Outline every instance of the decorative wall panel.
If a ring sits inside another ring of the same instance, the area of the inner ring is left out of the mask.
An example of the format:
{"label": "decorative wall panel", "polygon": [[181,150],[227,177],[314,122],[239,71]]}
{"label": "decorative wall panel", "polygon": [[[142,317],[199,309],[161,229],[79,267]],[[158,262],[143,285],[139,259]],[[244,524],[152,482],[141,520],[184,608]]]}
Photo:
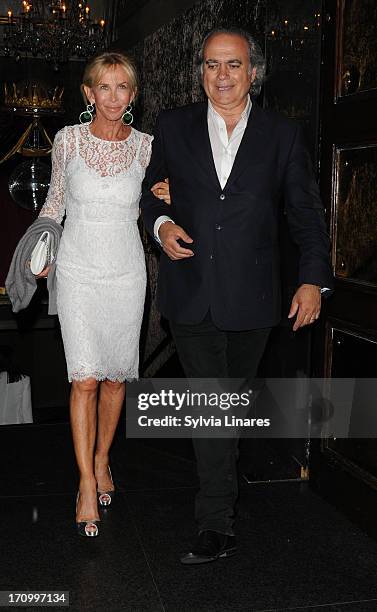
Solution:
{"label": "decorative wall panel", "polygon": [[[356,431],[360,431],[360,424],[368,432],[368,423],[374,431],[374,422],[375,406],[374,395],[369,392],[370,386],[377,377],[377,339],[368,339],[353,333],[337,329],[332,329],[332,353],[331,376],[335,378],[344,378],[355,379],[355,383],[352,396],[348,398],[351,407],[350,414],[350,432],[352,436],[353,428],[356,424]],[[334,439],[330,438],[327,442],[329,447],[339,455],[345,457],[357,466],[377,478],[377,440],[364,438],[360,439],[355,438],[347,439],[338,438]],[[369,383],[364,379],[370,379]],[[367,396],[363,395],[367,390]]]}
{"label": "decorative wall panel", "polygon": [[336,163],[337,169],[337,191],[335,200],[336,214],[335,243],[336,247],[335,260],[335,271],[337,276],[344,278],[376,284],[377,280],[377,227],[376,223],[377,213],[377,145],[365,147],[338,150]]}
{"label": "decorative wall panel", "polygon": [[341,48],[338,80],[340,96],[345,96],[377,88],[377,40],[376,33],[377,11],[377,2],[373,0],[343,0],[341,4]]}

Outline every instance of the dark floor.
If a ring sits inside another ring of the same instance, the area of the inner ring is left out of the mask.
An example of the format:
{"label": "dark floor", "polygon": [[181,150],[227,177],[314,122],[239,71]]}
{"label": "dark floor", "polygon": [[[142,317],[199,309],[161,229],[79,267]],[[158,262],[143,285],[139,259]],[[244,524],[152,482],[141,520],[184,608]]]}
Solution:
{"label": "dark floor", "polygon": [[194,531],[193,508],[196,480],[191,448],[185,439],[180,447],[169,442],[149,443],[124,439],[124,425],[120,427],[114,448],[112,464],[118,491],[113,504],[102,517],[100,538],[92,539],[78,538],[74,526],[75,471],[68,424],[23,427],[4,427],[0,433],[2,483],[1,494],[1,545],[0,590],[61,590],[70,591],[70,610],[153,612],[162,610],[196,612],[296,610],[340,611],[344,612],[377,610],[377,544],[311,491],[305,483],[291,482],[248,484],[242,481],[238,524],[239,554],[233,558],[198,567],[183,567],[178,561],[179,554],[187,549]]}

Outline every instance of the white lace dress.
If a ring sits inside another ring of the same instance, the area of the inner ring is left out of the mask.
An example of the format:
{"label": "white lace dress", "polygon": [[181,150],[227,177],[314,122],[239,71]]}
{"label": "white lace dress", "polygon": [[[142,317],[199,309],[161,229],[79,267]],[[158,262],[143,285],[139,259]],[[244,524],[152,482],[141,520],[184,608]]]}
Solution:
{"label": "white lace dress", "polygon": [[52,153],[52,175],[48,196],[39,216],[49,216],[60,223],[66,213],[64,229],[57,258],[57,303],[66,357],[69,380],[81,380],[91,377],[100,380],[124,381],[138,378],[139,339],[144,305],[146,281],[145,258],[137,223],[142,180],[150,158],[152,137],[132,129],[128,139],[118,142],[104,141],[91,134],[88,124],[64,127],[55,137]]}

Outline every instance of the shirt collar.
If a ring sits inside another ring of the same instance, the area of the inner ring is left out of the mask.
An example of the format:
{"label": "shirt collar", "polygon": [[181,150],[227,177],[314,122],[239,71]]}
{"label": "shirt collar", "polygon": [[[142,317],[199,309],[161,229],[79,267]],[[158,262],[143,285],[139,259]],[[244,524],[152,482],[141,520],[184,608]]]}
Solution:
{"label": "shirt collar", "polygon": [[[252,106],[252,102],[249,94],[248,96],[247,103],[240,117],[239,121],[243,121],[247,122],[249,118]],[[215,117],[213,118],[219,118],[223,120],[224,121],[220,114],[215,110],[212,104],[208,98],[208,113]]]}

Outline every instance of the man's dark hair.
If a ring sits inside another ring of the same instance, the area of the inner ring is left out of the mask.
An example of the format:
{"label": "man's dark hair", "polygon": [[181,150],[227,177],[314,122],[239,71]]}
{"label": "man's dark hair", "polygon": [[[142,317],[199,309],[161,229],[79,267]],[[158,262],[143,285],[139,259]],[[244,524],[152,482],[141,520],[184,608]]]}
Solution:
{"label": "man's dark hair", "polygon": [[213,36],[219,34],[226,34],[235,35],[244,38],[248,45],[249,51],[250,65],[251,69],[256,68],[256,77],[251,86],[250,94],[253,96],[258,96],[260,92],[265,76],[266,62],[261,49],[259,45],[251,35],[246,31],[240,28],[216,28],[208,32],[204,38],[197,56],[197,60],[196,62],[200,76],[202,76],[204,57],[204,49],[209,39]]}

